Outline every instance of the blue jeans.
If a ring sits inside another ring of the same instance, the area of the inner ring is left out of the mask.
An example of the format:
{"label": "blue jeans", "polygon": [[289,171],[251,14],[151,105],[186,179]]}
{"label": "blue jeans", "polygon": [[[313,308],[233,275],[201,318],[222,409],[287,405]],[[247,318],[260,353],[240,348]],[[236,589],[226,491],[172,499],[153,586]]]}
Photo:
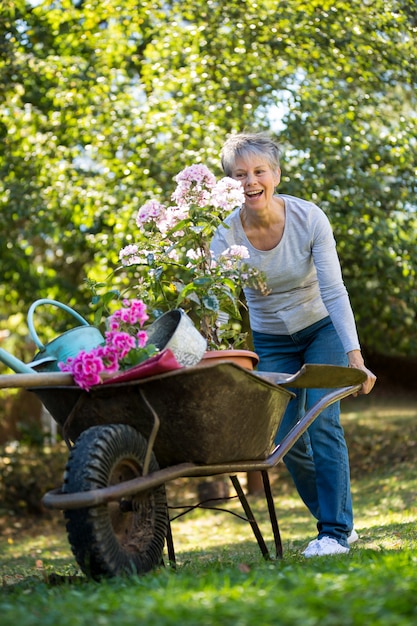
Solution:
{"label": "blue jeans", "polygon": [[[350,473],[348,452],[343,430],[340,421],[340,403],[337,402],[322,411],[309,428],[297,441],[284,458],[284,462],[290,473],[301,498],[317,521],[318,537],[329,536],[336,539],[343,546],[348,546],[347,538],[353,527],[352,501],[350,487]],[[329,316],[291,336],[266,334],[253,331],[254,348],[260,359],[258,371],[296,373],[304,363],[346,366],[349,361]],[[330,390],[323,389],[290,389],[297,395],[289,403],[277,433],[276,441],[278,444],[301,416],[314,404]]]}

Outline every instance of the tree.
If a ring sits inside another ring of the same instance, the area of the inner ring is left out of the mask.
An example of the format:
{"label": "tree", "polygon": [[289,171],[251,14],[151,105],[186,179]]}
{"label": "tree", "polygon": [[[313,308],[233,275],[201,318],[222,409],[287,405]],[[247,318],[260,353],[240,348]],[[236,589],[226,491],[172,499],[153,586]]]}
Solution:
{"label": "tree", "polygon": [[[2,101],[0,157],[0,312],[3,327],[10,327],[11,313],[24,313],[35,298],[49,296],[70,303],[87,316],[90,295],[83,279],[104,277],[117,263],[118,250],[130,240],[135,210],[149,197],[164,196],[173,188],[172,176],[185,165],[202,161],[219,174],[218,152],[227,133],[245,128],[270,129],[280,138],[283,148],[283,179],[280,191],[313,199],[326,210],[334,227],[345,277],[357,317],[362,342],[372,350],[413,355],[417,346],[416,316],[416,187],[415,183],[417,50],[415,5],[411,0],[342,0],[240,1],[197,0],[181,1],[91,0],[87,2],[5,0],[0,25],[0,97]],[[42,313],[46,336],[56,334],[62,324],[46,311]]]}

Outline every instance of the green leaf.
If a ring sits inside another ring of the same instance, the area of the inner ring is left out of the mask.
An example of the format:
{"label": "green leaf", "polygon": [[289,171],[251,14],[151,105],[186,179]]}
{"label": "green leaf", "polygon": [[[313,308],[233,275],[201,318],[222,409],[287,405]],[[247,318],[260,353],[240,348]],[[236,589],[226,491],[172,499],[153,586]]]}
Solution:
{"label": "green leaf", "polygon": [[202,296],[201,301],[204,307],[209,310],[214,312],[218,312],[220,310],[219,301],[217,297],[211,294],[207,294],[209,295]]}

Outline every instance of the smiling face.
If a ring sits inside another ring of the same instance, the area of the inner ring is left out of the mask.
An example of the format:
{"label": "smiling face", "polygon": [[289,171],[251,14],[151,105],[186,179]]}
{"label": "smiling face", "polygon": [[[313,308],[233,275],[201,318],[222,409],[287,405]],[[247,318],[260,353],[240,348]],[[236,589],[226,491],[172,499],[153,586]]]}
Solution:
{"label": "smiling face", "polygon": [[237,158],[232,169],[231,177],[241,182],[245,193],[245,208],[258,211],[264,209],[272,208],[272,201],[276,187],[280,181],[280,169],[272,169],[267,159],[255,154],[248,154],[244,157]]}

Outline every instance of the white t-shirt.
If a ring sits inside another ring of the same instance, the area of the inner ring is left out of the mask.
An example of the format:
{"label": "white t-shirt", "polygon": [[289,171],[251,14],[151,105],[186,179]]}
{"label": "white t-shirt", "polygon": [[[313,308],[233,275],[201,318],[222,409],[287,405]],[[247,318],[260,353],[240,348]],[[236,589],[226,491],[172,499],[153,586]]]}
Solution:
{"label": "white t-shirt", "polygon": [[285,227],[281,241],[272,250],[264,251],[254,248],[246,236],[240,218],[240,208],[236,209],[224,220],[227,228],[220,226],[210,246],[215,257],[232,245],[245,245],[251,257],[246,262],[264,272],[270,292],[266,297],[256,290],[245,287],[244,291],[249,310],[251,328],[259,332],[276,335],[291,335],[313,324],[329,315],[338,333],[346,352],[360,348],[355,322],[347,291],[344,284],[332,229],[324,212],[316,204],[288,195],[278,195],[285,203]]}

